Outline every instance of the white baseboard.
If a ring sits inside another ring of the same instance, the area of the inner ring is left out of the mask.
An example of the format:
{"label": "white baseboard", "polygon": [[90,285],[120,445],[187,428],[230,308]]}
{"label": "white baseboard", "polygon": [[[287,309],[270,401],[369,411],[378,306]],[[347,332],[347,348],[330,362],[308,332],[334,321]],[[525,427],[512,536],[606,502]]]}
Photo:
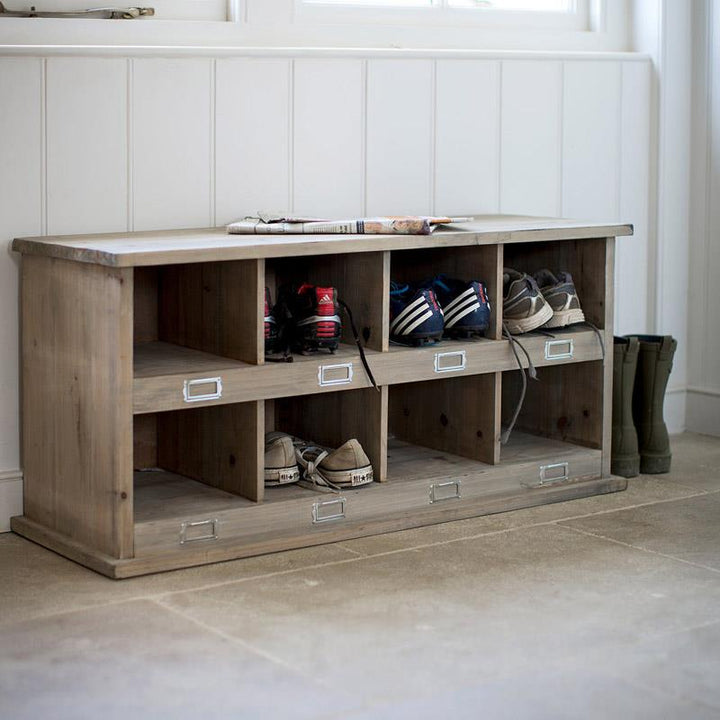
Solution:
{"label": "white baseboard", "polygon": [[709,435],[720,436],[720,391],[693,388],[689,388],[687,394],[687,430]]}
{"label": "white baseboard", "polygon": [[10,517],[17,515],[22,515],[23,509],[23,482],[22,473],[19,469],[10,471],[0,471],[0,533],[10,531]]}
{"label": "white baseboard", "polygon": [[674,434],[685,432],[686,426],[687,394],[686,388],[675,388],[667,390],[664,403],[664,419],[669,433]]}

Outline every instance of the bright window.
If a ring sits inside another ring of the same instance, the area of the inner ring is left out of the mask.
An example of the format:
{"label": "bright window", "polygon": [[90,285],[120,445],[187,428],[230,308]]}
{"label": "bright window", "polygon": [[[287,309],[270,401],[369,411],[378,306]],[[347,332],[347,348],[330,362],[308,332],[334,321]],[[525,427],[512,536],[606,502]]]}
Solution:
{"label": "bright window", "polygon": [[589,30],[589,7],[591,0],[295,0],[296,18],[323,23],[362,23],[396,25],[482,25],[510,28],[515,27],[542,29]]}

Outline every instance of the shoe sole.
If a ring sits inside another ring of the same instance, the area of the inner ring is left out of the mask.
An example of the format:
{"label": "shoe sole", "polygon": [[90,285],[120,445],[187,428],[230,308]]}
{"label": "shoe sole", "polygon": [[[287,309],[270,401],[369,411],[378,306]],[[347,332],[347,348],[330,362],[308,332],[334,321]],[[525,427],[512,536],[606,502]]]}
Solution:
{"label": "shoe sole", "polygon": [[427,333],[403,335],[399,336],[395,335],[391,335],[390,338],[393,341],[403,345],[416,346],[426,343],[436,342],[440,341],[443,335],[442,331],[432,333]]}
{"label": "shoe sole", "polygon": [[553,316],[551,305],[545,304],[538,312],[531,316],[524,318],[519,318],[515,319],[509,318],[503,318],[503,322],[506,324],[508,331],[512,334],[521,334],[529,332],[538,328],[548,322]]}
{"label": "shoe sole", "polygon": [[583,311],[576,307],[575,309],[553,312],[551,319],[546,323],[545,327],[550,328],[558,328],[577,323],[581,323],[585,321],[585,317]]}
{"label": "shoe sole", "polygon": [[297,465],[281,468],[265,468],[264,472],[265,486],[276,486],[290,484],[299,481],[300,475]]}
{"label": "shoe sole", "polygon": [[363,467],[346,470],[330,471],[323,468],[322,464],[318,467],[324,477],[333,484],[339,487],[356,487],[372,483],[374,479],[372,466],[368,465]]}
{"label": "shoe sole", "polygon": [[444,331],[444,336],[450,338],[468,338],[475,335],[482,336],[490,325],[486,324],[485,325],[471,326],[456,328],[451,328]]}

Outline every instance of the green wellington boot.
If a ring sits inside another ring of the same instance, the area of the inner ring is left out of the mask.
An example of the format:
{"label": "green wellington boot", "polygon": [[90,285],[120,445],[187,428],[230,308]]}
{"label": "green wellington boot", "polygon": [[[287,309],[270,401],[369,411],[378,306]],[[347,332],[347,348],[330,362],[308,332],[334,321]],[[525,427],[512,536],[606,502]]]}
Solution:
{"label": "green wellington boot", "polygon": [[637,335],[633,337],[639,341],[639,354],[633,401],[633,416],[638,436],[641,473],[654,474],[669,472],[671,464],[671,452],[668,434],[663,415],[663,408],[665,393],[672,366],[672,360],[678,343],[670,336]]}
{"label": "green wellington boot", "polygon": [[611,458],[611,473],[628,478],[637,476],[640,471],[640,457],[638,449],[638,438],[633,419],[633,390],[635,382],[639,348],[639,341],[635,338],[614,337],[613,377],[612,441]]}

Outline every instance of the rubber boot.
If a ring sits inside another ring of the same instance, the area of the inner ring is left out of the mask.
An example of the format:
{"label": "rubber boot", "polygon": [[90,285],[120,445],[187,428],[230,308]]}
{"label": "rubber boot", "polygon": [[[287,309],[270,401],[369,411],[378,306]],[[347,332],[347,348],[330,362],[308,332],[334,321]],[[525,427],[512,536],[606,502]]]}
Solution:
{"label": "rubber boot", "polygon": [[672,366],[672,360],[678,343],[670,336],[659,336],[639,335],[635,336],[639,341],[639,354],[633,401],[633,416],[638,436],[640,456],[640,472],[646,474],[668,473],[671,465],[671,453],[669,439],[663,416],[663,409],[665,393]]}
{"label": "rubber boot", "polygon": [[635,383],[639,348],[639,341],[635,338],[614,337],[613,377],[612,439],[611,462],[611,473],[628,478],[637,476],[640,471],[640,457],[638,449],[638,438],[633,419],[633,391]]}

